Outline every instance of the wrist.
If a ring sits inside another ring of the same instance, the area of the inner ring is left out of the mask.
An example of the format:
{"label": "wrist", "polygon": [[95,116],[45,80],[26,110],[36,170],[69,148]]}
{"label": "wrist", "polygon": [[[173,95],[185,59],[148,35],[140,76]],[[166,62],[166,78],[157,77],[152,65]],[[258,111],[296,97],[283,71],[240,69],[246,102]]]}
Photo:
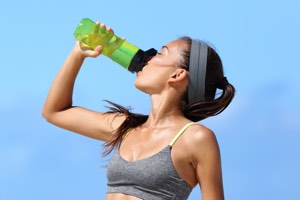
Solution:
{"label": "wrist", "polygon": [[82,52],[80,48],[78,48],[77,44],[73,49],[71,53],[74,57],[80,59],[80,60],[84,60],[86,57],[84,53]]}

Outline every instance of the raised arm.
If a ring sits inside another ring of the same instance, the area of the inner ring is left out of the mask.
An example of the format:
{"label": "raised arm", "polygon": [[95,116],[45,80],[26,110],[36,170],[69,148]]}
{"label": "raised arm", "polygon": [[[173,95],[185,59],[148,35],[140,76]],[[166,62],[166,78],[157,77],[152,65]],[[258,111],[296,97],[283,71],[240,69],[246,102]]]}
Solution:
{"label": "raised arm", "polygon": [[48,122],[65,129],[96,139],[106,141],[110,140],[114,132],[121,124],[125,119],[125,115],[107,114],[86,109],[81,107],[72,106],[72,97],[75,80],[86,57],[98,57],[101,53],[102,47],[98,46],[95,50],[83,49],[78,41],[61,68],[54,81],[50,89],[46,100],[42,110],[42,115]]}

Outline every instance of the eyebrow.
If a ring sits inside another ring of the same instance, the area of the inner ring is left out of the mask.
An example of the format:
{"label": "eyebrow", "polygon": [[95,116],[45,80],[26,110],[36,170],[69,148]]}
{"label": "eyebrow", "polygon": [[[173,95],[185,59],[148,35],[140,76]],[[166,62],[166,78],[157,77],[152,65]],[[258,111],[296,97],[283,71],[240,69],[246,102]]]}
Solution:
{"label": "eyebrow", "polygon": [[162,46],[161,49],[165,48],[169,51],[168,47],[166,46]]}

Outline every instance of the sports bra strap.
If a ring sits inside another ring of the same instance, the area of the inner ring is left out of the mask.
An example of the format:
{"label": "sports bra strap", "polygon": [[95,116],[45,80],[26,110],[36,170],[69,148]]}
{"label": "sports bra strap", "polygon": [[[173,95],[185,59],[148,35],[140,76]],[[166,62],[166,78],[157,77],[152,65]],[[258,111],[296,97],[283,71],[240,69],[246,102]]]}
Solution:
{"label": "sports bra strap", "polygon": [[187,124],[177,133],[177,134],[173,139],[169,145],[171,146],[175,145],[174,144],[177,140],[185,131],[190,125],[197,124],[195,122],[191,122]]}

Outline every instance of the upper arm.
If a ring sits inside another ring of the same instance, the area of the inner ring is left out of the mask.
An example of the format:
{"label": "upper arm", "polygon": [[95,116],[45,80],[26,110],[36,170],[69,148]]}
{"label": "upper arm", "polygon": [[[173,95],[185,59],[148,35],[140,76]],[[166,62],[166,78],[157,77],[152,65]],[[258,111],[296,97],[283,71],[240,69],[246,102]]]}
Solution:
{"label": "upper arm", "polygon": [[203,130],[205,131],[201,130],[196,139],[195,148],[193,159],[193,163],[196,169],[197,178],[200,186],[203,200],[224,200],[223,184],[222,180],[221,159],[220,152],[217,140],[213,132],[208,129]]}
{"label": "upper arm", "polygon": [[121,114],[108,114],[94,111],[90,110],[80,107],[71,107],[61,111],[57,112],[47,115],[49,116],[44,116],[48,122],[60,127],[80,134],[85,136],[99,140],[105,141],[109,141],[112,137],[115,130],[122,124],[126,117]]}

